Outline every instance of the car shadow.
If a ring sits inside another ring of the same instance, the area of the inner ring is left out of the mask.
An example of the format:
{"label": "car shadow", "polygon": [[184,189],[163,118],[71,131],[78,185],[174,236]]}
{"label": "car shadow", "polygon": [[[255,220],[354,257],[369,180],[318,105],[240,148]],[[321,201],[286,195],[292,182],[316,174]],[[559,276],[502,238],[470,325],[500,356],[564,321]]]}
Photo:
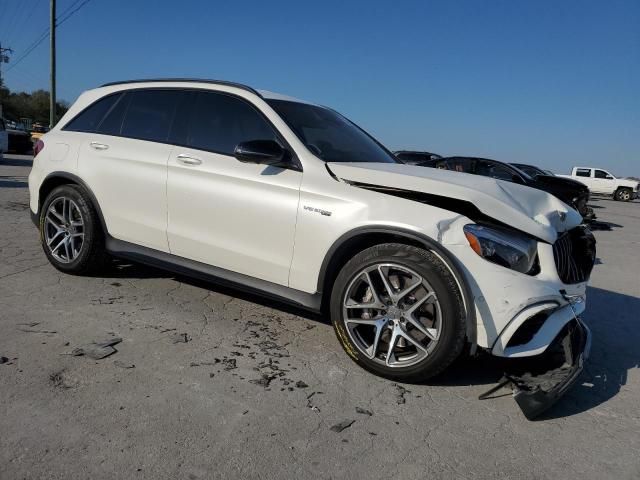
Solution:
{"label": "car shadow", "polygon": [[589,228],[593,231],[610,231],[616,228],[624,228],[624,226],[610,222],[606,222],[597,220],[594,220],[588,224]]}
{"label": "car shadow", "polygon": [[640,334],[638,313],[640,309],[640,291],[636,297],[589,286],[587,296],[588,307],[583,317],[592,332],[592,350],[581,379],[556,406],[540,419],[560,418],[574,415],[597,407],[616,396],[627,382],[628,371],[640,367]]}
{"label": "car shadow", "polygon": [[32,158],[25,159],[7,158],[2,158],[4,159],[0,159],[0,166],[10,166],[25,167],[29,167],[31,166],[33,162]]}
{"label": "car shadow", "polygon": [[[560,418],[575,415],[600,406],[618,394],[627,381],[628,370],[640,367],[640,331],[637,313],[640,309],[640,291],[637,297],[588,286],[588,307],[582,318],[592,331],[592,349],[582,376],[563,398],[537,420]],[[184,283],[309,319],[330,326],[328,318],[282,302],[226,286],[174,274],[151,267],[116,260],[105,275],[109,278],[171,278]],[[492,385],[499,382],[508,366],[510,360],[495,357],[480,350],[474,357],[464,353],[443,373],[421,384],[435,387],[446,386]],[[509,390],[503,390],[494,396],[510,395]],[[611,312],[617,312],[613,319]]]}
{"label": "car shadow", "polygon": [[106,272],[99,275],[113,280],[122,279],[169,278],[182,283],[246,301],[285,312],[325,324],[330,326],[330,321],[321,315],[287,303],[279,300],[265,297],[257,293],[248,292],[241,289],[219,284],[212,280],[211,282],[177,274],[164,270],[141,264],[115,259],[108,267]]}
{"label": "car shadow", "polygon": [[24,181],[24,177],[10,176],[0,176],[0,188],[28,188],[28,182]]}

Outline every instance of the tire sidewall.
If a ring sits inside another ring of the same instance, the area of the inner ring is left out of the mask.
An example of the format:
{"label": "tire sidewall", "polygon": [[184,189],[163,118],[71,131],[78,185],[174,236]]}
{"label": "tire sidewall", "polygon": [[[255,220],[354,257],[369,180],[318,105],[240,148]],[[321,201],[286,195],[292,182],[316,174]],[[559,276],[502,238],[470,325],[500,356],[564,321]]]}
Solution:
{"label": "tire sidewall", "polygon": [[[39,220],[40,240],[45,254],[54,267],[64,272],[71,273],[81,270],[85,267],[90,258],[92,248],[96,241],[99,241],[99,226],[96,221],[93,208],[87,199],[83,196],[81,191],[78,187],[71,185],[64,185],[54,189],[46,198],[41,210]],[[45,222],[46,214],[51,204],[56,200],[63,197],[68,198],[74,201],[79,208],[84,226],[84,238],[80,253],[74,260],[68,263],[61,262],[54,257],[46,244],[45,233]]]}
{"label": "tire sidewall", "polygon": [[[384,244],[365,250],[354,257],[344,266],[336,279],[332,292],[330,310],[332,323],[341,344],[348,355],[361,366],[375,374],[396,380],[411,381],[423,380],[437,374],[449,365],[460,353],[464,344],[466,322],[461,294],[453,275],[438,257],[431,252],[415,247],[399,244]],[[386,262],[395,263],[415,271],[422,276],[433,288],[440,304],[442,318],[440,336],[434,350],[418,364],[406,367],[387,367],[368,358],[360,352],[349,336],[343,317],[342,303],[346,288],[361,270],[372,265]]]}

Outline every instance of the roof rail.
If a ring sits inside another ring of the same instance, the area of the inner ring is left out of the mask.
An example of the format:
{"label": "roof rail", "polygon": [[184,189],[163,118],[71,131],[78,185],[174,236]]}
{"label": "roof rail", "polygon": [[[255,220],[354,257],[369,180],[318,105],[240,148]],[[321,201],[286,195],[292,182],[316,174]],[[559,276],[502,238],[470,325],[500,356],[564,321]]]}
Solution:
{"label": "roof rail", "polygon": [[256,90],[246,85],[234,82],[210,79],[190,78],[154,78],[152,79],[139,79],[120,81],[106,83],[100,86],[103,87],[136,83],[159,82],[189,82],[213,84],[234,87],[248,91],[262,97],[262,95]]}

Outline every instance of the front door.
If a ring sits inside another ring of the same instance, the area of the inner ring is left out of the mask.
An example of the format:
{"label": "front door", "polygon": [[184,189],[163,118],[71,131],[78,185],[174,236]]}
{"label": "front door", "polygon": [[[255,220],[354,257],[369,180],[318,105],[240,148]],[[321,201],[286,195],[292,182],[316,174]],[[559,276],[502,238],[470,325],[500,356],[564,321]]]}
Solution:
{"label": "front door", "polygon": [[167,189],[168,199],[168,239],[171,253],[179,256],[282,285],[287,285],[292,255],[302,172],[290,169],[240,162],[233,156],[234,146],[243,141],[272,139],[282,142],[272,126],[254,106],[239,97],[219,92],[198,91],[191,93],[191,100],[180,108],[175,121],[184,128],[184,132],[176,132],[175,142],[186,146],[175,146],[169,160]]}

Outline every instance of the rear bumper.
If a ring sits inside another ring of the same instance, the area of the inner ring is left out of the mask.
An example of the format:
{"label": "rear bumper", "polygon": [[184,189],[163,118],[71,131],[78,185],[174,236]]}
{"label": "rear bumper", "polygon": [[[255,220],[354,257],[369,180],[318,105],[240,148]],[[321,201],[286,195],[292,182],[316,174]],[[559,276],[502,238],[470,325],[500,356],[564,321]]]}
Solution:
{"label": "rear bumper", "polygon": [[552,406],[567,392],[580,376],[582,372],[591,347],[591,334],[589,328],[577,317],[563,329],[546,352],[541,355],[527,359],[532,368],[520,366],[513,372],[504,374],[511,383],[515,399],[527,419],[531,420],[537,417]]}

